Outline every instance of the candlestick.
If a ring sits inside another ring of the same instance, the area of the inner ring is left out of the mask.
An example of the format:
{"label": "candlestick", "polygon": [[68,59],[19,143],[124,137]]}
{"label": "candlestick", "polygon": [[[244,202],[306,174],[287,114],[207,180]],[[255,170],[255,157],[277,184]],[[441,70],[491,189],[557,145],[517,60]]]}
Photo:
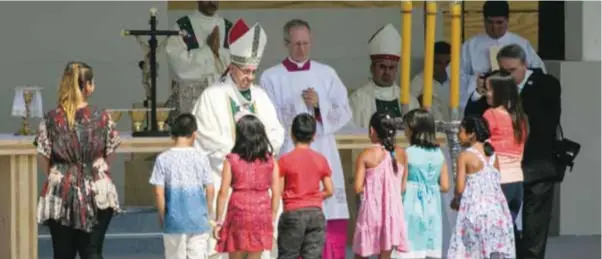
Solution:
{"label": "candlestick", "polygon": [[423,108],[430,109],[432,102],[432,96],[433,90],[432,88],[434,68],[434,52],[435,34],[436,24],[437,6],[434,1],[428,1],[426,5],[426,28],[424,70],[423,74],[424,76],[424,83],[422,95],[423,101],[422,99]]}
{"label": "candlestick", "polygon": [[400,94],[400,98],[404,114],[408,112],[408,108],[410,100],[410,86],[411,52],[412,26],[412,9],[413,9],[411,1],[402,1],[402,38],[401,51],[402,49],[401,57],[402,63],[401,61],[400,74],[401,74],[400,83],[401,89]]}
{"label": "candlestick", "polygon": [[460,59],[461,37],[461,12],[462,10],[461,3],[457,2],[451,3],[451,45],[450,84],[450,106],[449,108],[453,110],[458,109],[459,105],[460,93]]}

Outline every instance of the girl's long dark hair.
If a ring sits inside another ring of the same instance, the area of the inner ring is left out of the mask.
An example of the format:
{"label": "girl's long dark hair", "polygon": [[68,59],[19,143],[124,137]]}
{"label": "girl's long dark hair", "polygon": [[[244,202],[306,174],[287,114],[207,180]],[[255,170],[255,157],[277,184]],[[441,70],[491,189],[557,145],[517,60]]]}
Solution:
{"label": "girl's long dark hair", "polygon": [[393,169],[397,174],[398,170],[398,165],[396,159],[395,148],[396,124],[391,114],[383,112],[377,112],[372,115],[370,122],[370,126],[374,131],[381,143],[384,147],[389,153],[392,159],[392,163]]}
{"label": "girl's long dark hair", "polygon": [[488,124],[486,120],[484,120],[479,117],[471,116],[466,116],[462,121],[460,126],[464,129],[467,134],[475,134],[476,141],[483,143],[484,147],[484,152],[487,157],[490,157],[494,152],[494,148],[488,140],[491,136],[489,130]]}
{"label": "girl's long dark hair", "polygon": [[488,78],[493,94],[493,107],[503,107],[511,116],[514,138],[517,143],[521,143],[526,139],[528,132],[528,125],[527,116],[524,111],[516,83],[510,73],[503,71],[494,71]]}
{"label": "girl's long dark hair", "polygon": [[412,145],[427,149],[434,149],[439,147],[439,146],[436,140],[436,127],[434,118],[431,113],[424,109],[420,108],[409,111],[404,117],[403,121],[406,127],[410,130],[411,134],[409,142],[411,146]]}
{"label": "girl's long dark hair", "polygon": [[238,120],[236,124],[236,137],[234,146],[230,152],[236,154],[243,160],[249,162],[253,162],[257,160],[267,161],[272,156],[273,148],[267,136],[264,125],[258,118],[253,115],[245,115]]}

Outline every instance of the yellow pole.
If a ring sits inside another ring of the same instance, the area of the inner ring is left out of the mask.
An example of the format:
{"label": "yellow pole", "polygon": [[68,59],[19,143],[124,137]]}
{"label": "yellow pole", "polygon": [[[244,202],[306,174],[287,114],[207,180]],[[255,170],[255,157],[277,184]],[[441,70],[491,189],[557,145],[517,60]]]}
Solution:
{"label": "yellow pole", "polygon": [[434,1],[428,1],[426,5],[426,11],[427,9],[426,18],[426,31],[424,63],[424,83],[422,95],[423,100],[422,103],[426,109],[430,109],[432,102],[432,96],[433,90],[432,88],[434,68],[434,52],[435,34],[436,24],[437,6]]}
{"label": "yellow pole", "polygon": [[450,100],[449,98],[450,107],[449,107],[452,111],[459,108],[460,90],[460,60],[461,38],[461,12],[462,7],[460,2],[457,1],[452,3],[451,8],[451,45],[450,84]]}
{"label": "yellow pole", "polygon": [[412,25],[412,2],[407,0],[402,2],[402,22],[401,26],[402,30],[401,58],[400,75],[401,73],[400,86],[401,86],[400,97],[401,103],[404,109],[403,113],[406,113],[410,100],[410,83],[411,49]]}

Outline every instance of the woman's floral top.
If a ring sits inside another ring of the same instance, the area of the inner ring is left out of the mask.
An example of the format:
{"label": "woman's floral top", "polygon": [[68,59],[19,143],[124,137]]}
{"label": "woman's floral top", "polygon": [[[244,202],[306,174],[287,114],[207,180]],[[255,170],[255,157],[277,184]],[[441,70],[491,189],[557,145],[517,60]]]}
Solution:
{"label": "woman's floral top", "polygon": [[120,140],[114,124],[108,113],[90,105],[76,110],[74,126],[69,128],[65,114],[61,108],[57,108],[48,112],[40,124],[34,143],[39,153],[49,159],[50,169],[42,188],[38,205],[38,222],[43,223],[49,220],[59,221],[62,225],[87,232],[90,232],[97,222],[96,218],[97,210],[112,209],[116,212],[120,209],[116,189],[110,177],[106,158],[113,153],[120,144]]}

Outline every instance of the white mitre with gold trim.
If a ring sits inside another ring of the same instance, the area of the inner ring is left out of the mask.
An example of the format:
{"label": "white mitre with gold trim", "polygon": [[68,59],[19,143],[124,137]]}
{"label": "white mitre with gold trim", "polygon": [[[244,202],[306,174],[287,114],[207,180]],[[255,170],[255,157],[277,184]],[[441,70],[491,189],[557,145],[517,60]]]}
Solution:
{"label": "white mitre with gold trim", "polygon": [[400,59],[401,51],[401,37],[399,33],[392,24],[387,24],[379,29],[369,40],[370,56],[372,60],[380,60],[384,59],[397,61]]}
{"label": "white mitre with gold trim", "polygon": [[258,66],[261,60],[267,40],[267,36],[263,28],[257,23],[249,28],[247,24],[242,19],[238,19],[233,25],[228,35],[230,58],[232,63],[243,66]]}

